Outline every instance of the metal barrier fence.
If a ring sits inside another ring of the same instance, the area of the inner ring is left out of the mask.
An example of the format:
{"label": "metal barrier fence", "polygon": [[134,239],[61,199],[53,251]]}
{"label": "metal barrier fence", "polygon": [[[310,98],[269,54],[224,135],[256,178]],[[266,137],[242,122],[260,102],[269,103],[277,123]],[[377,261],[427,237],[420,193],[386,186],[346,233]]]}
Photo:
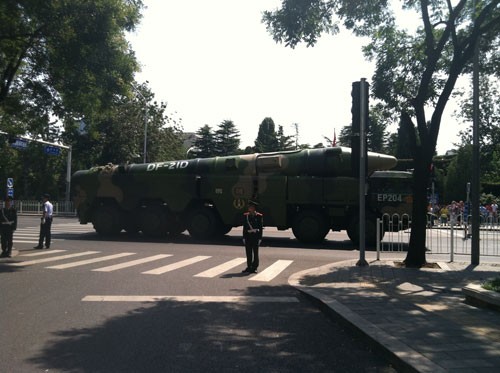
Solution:
{"label": "metal barrier fence", "polygon": [[[444,217],[437,217],[429,214],[427,219],[426,240],[426,246],[430,253],[439,254],[449,254],[452,262],[454,254],[471,255],[471,233],[470,216],[465,220],[462,214],[456,216]],[[377,240],[377,258],[380,252],[406,251],[409,243],[411,228],[404,229],[405,226],[400,225],[407,219],[409,228],[411,225],[411,217],[406,215],[400,216],[396,214],[392,215],[384,214],[381,219],[377,219],[377,233],[379,238],[383,238]],[[500,218],[496,216],[481,217],[480,222],[480,255],[485,256],[500,256]],[[390,229],[396,227],[400,229]]]}
{"label": "metal barrier fence", "polygon": [[[43,209],[43,202],[39,201],[21,200],[15,200],[15,206],[19,215],[42,215]],[[72,201],[50,201],[53,205],[53,210],[54,215],[59,216],[76,216],[76,211],[74,205]]]}

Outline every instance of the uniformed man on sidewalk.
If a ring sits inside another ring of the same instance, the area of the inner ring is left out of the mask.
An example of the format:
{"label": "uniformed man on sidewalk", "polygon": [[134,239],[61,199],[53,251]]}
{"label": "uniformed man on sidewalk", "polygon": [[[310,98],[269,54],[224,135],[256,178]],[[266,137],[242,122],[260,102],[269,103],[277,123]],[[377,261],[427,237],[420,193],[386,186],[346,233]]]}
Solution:
{"label": "uniformed man on sidewalk", "polygon": [[253,201],[248,201],[248,211],[243,214],[243,241],[245,246],[247,261],[247,268],[242,273],[256,273],[259,265],[259,246],[261,242],[263,233],[263,215],[255,210],[258,204]]}
{"label": "uniformed man on sidewalk", "polygon": [[13,234],[17,227],[17,212],[14,206],[12,198],[10,196],[6,198],[5,204],[0,211],[0,224],[1,246],[2,252],[1,257],[11,257],[12,250],[13,246]]}

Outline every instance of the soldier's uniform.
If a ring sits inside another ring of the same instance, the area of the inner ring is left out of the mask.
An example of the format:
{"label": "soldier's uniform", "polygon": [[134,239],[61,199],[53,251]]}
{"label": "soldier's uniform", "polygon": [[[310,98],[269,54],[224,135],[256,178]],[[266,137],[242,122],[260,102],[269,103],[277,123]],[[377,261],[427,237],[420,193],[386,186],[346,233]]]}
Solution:
{"label": "soldier's uniform", "polygon": [[[2,257],[10,257],[11,255],[13,244],[13,233],[17,227],[17,212],[15,208],[11,202],[9,207],[5,206],[1,209],[0,214],[0,226]],[[7,201],[11,201],[10,197],[8,197]]]}
{"label": "soldier's uniform", "polygon": [[262,239],[263,231],[263,215],[255,210],[250,211],[250,206],[256,207],[257,203],[250,201],[249,204],[249,211],[244,213],[243,218],[243,239],[245,246],[247,261],[247,268],[242,272],[249,273],[256,273],[259,265],[259,246]]}

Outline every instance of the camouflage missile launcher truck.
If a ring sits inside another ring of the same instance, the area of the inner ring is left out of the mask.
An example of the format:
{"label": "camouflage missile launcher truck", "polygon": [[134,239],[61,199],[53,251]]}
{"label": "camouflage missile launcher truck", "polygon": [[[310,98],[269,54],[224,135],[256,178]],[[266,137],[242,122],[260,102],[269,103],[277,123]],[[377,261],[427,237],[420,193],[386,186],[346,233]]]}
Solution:
{"label": "camouflage missile launcher truck", "polygon": [[[74,197],[80,224],[92,223],[97,232],[104,235],[116,234],[124,230],[131,233],[141,232],[145,235],[157,237],[179,234],[187,229],[190,235],[198,239],[206,239],[228,233],[233,227],[241,226],[241,218],[249,199],[256,199],[264,216],[265,225],[284,230],[291,228],[296,238],[304,242],[321,242],[330,230],[347,230],[350,239],[357,243],[359,228],[359,179],[352,176],[351,149],[342,147],[327,148],[183,160],[144,164],[110,165],[75,172],[72,181]],[[369,152],[367,162],[368,176],[366,239],[368,244],[374,244],[376,237],[376,218],[384,214],[411,213],[411,173],[396,171],[386,171],[396,166],[397,160],[391,156]]]}

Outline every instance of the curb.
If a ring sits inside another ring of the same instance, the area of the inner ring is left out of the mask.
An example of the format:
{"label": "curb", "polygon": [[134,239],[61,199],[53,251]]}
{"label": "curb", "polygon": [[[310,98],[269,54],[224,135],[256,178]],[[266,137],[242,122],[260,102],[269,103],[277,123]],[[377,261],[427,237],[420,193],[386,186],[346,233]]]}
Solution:
{"label": "curb", "polygon": [[363,334],[387,353],[389,359],[398,369],[409,372],[436,373],[446,372],[446,370],[399,340],[368,321],[338,301],[310,287],[301,285],[300,280],[303,276],[313,274],[318,275],[327,273],[336,268],[355,265],[356,260],[349,260],[325,265],[296,273],[289,277],[289,284],[307,296],[316,300],[335,316],[342,318],[349,326]]}
{"label": "curb", "polygon": [[467,301],[474,305],[485,306],[489,306],[496,309],[500,309],[500,293],[493,291],[485,289],[479,284],[471,283],[466,286],[462,288],[462,292],[465,296]]}

